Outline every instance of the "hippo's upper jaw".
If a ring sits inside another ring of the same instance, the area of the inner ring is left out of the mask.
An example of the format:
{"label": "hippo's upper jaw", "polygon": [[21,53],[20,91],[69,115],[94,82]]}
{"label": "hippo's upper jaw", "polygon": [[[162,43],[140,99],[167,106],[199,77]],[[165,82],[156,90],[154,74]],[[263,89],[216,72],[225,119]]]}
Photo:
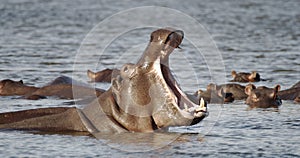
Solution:
{"label": "hippo's upper jaw", "polygon": [[137,118],[145,118],[150,117],[153,123],[159,128],[174,126],[186,126],[198,123],[207,116],[207,110],[206,103],[202,100],[199,101],[199,105],[192,102],[179,87],[171,73],[168,66],[168,58],[171,52],[176,48],[178,48],[183,38],[183,32],[178,30],[170,29],[160,29],[151,33],[151,39],[149,44],[138,63],[136,64],[126,64],[121,68],[120,72],[113,73],[112,78],[112,92],[117,105],[126,113]]}

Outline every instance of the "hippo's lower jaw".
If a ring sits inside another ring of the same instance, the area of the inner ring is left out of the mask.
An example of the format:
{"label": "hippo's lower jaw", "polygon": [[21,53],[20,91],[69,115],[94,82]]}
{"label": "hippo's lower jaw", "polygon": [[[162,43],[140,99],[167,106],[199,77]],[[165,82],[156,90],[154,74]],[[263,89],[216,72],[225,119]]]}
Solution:
{"label": "hippo's lower jaw", "polygon": [[[204,117],[208,116],[207,105],[203,98],[200,98],[198,103],[196,104],[190,100],[187,96],[181,89],[178,85],[176,81],[171,73],[169,68],[164,65],[161,65],[161,68],[163,76],[169,88],[172,90],[176,97],[176,102],[180,110],[185,117],[190,118],[195,117],[193,118],[201,117],[205,118]],[[199,123],[201,121],[200,119]]]}

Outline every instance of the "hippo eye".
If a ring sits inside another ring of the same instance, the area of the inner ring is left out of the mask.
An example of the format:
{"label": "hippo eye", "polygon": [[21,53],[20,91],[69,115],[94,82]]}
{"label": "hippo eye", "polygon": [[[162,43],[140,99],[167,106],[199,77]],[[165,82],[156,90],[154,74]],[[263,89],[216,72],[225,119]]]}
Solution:
{"label": "hippo eye", "polygon": [[124,72],[128,72],[128,67],[126,65],[123,70]]}

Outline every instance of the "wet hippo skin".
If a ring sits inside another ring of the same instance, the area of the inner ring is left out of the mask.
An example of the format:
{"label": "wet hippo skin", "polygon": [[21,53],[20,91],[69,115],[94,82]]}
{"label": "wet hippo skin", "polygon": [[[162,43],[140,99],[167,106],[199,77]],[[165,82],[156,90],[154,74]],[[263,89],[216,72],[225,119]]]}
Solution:
{"label": "wet hippo skin", "polygon": [[69,79],[71,78],[64,76],[62,76],[57,78],[52,82],[49,85],[41,87],[37,87],[25,85],[22,80],[20,81],[15,81],[7,79],[5,80],[0,81],[0,95],[3,96],[10,96],[14,95],[23,96],[23,98],[32,100],[43,99],[47,97],[48,96],[54,96],[58,97],[62,99],[73,99],[75,94],[77,98],[82,98],[94,95],[98,96],[102,94],[104,90],[99,89],[77,84],[73,84],[72,79]]}
{"label": "wet hippo skin", "polygon": [[82,122],[80,117],[79,117],[77,109],[73,107],[57,107],[53,108],[43,108],[39,109],[27,110],[15,112],[9,112],[0,114],[0,129],[9,129],[30,130],[51,131],[55,132],[56,131],[66,131],[64,132],[71,131],[84,132],[88,132],[86,128]]}
{"label": "wet hippo skin", "polygon": [[245,92],[245,86],[238,84],[232,83],[230,84],[226,84],[216,85],[218,90],[219,89],[222,88],[225,93],[232,93],[234,100],[245,100],[247,98],[247,94]]}
{"label": "wet hippo skin", "polygon": [[198,98],[202,97],[206,102],[216,104],[230,103],[234,101],[235,100],[233,94],[230,92],[225,92],[225,89],[221,86],[219,86],[215,84],[211,83],[212,84],[207,85],[206,91],[200,90],[197,91],[194,95]]}
{"label": "wet hippo skin", "polygon": [[283,100],[292,100],[296,103],[299,103],[300,95],[300,82],[297,83],[290,88],[285,90],[280,91],[278,92],[278,96]]}
{"label": "wet hippo skin", "polygon": [[246,104],[248,104],[250,108],[269,108],[274,107],[272,108],[277,108],[282,104],[281,99],[277,96],[278,92],[280,89],[280,85],[276,85],[274,88],[270,88],[263,86],[257,87],[252,84],[246,85],[245,92],[248,96],[246,100]]}
{"label": "wet hippo skin", "polygon": [[244,83],[251,82],[256,82],[263,81],[265,80],[260,78],[260,74],[255,71],[253,71],[250,73],[243,72],[237,73],[237,72],[233,70],[231,73],[233,78],[231,81],[232,82],[240,82]]}
{"label": "wet hippo skin", "polygon": [[[186,126],[195,124],[204,119],[207,115],[207,108],[205,102],[201,99],[198,104],[191,102],[183,92],[170,72],[168,62],[169,56],[174,49],[178,47],[183,38],[183,31],[168,28],[154,31],[151,35],[150,41],[146,49],[137,64],[126,64],[118,71],[112,73],[112,85],[110,89],[105,92],[92,102],[82,109],[72,108],[53,108],[54,112],[48,112],[49,108],[21,111],[15,112],[1,113],[0,118],[10,118],[1,120],[0,128],[5,129],[17,129],[55,131],[80,131],[92,133],[106,132],[110,133],[131,131],[140,132],[151,132],[157,129],[163,129],[172,126]],[[56,126],[55,124],[58,120],[62,121]]]}
{"label": "wet hippo skin", "polygon": [[38,95],[39,96],[54,96],[58,97],[62,99],[68,99],[81,98],[85,98],[91,96],[99,96],[106,90],[103,90],[95,88],[80,86],[68,84],[57,84],[55,85],[51,85],[42,87],[30,94],[25,95],[25,98],[29,98],[29,97]]}
{"label": "wet hippo skin", "polygon": [[0,81],[0,96],[5,96],[20,95],[24,95],[30,93],[32,93],[38,89],[39,89],[38,87],[30,86],[25,85],[22,80],[18,81],[14,81],[9,79],[5,79]]}
{"label": "wet hippo skin", "polygon": [[292,88],[299,88],[300,86],[300,82],[299,80],[296,84],[291,87]]}

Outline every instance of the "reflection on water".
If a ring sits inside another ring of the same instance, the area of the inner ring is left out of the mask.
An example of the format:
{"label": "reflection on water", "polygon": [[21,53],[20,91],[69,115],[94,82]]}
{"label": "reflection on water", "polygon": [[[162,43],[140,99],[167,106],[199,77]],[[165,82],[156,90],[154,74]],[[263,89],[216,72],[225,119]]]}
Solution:
{"label": "reflection on water", "polygon": [[[134,62],[137,56],[121,56],[123,52],[143,50],[148,40],[151,29],[138,29],[121,36],[108,47],[103,55],[99,57],[99,52],[87,51],[80,61],[74,63],[76,54],[81,42],[89,31],[98,23],[105,18],[117,12],[134,7],[148,5],[158,5],[177,9],[195,18],[208,30],[222,53],[223,61],[214,61],[216,65],[225,62],[226,82],[231,78],[230,74],[231,70],[242,71],[257,71],[268,81],[256,83],[257,86],[265,85],[271,87],[279,83],[283,89],[288,88],[300,80],[300,44],[300,22],[299,1],[295,0],[262,1],[256,0],[246,1],[200,1],[194,0],[186,2],[180,1],[137,1],[133,0],[116,2],[91,0],[87,2],[82,0],[68,1],[46,1],[15,0],[0,2],[0,79],[7,79],[22,80],[29,85],[42,86],[60,75],[72,76],[76,79],[84,82],[88,81],[86,74],[86,69],[97,70],[105,68],[113,68],[127,62]],[[248,110],[243,101],[236,101],[232,104],[220,105],[209,105],[210,116],[199,124],[189,127],[171,128],[169,133],[142,134],[130,133],[115,135],[108,135],[94,134],[100,139],[84,136],[56,135],[43,135],[17,131],[0,131],[0,155],[8,157],[75,157],[176,157],[199,157],[203,156],[216,157],[300,157],[299,112],[300,106],[290,101],[284,101],[278,112],[267,110]],[[177,50],[171,57],[171,68],[182,88],[191,94],[200,88],[205,88],[211,81],[210,71],[206,64],[205,57],[200,55],[187,38],[183,42],[181,50]],[[0,97],[0,112],[44,107],[69,106],[70,100],[58,100],[54,98],[35,101],[26,100],[15,97]],[[109,85],[96,84],[97,87],[109,87]],[[202,136],[190,134],[181,136],[185,133],[198,133]],[[100,32],[106,36],[112,32]],[[156,21],[165,21],[157,16]],[[109,26],[113,32],[116,26]],[[137,148],[140,152],[132,153]],[[74,72],[74,64],[78,69]],[[148,151],[151,147],[156,149]],[[119,23],[128,21],[125,19]]]}
{"label": "reflection on water", "polygon": [[162,148],[167,146],[177,140],[182,134],[178,133],[173,133],[165,132],[163,133],[157,132],[153,133],[129,133],[113,134],[93,133],[94,136],[103,143],[104,143],[113,148],[129,152],[146,152]]}

